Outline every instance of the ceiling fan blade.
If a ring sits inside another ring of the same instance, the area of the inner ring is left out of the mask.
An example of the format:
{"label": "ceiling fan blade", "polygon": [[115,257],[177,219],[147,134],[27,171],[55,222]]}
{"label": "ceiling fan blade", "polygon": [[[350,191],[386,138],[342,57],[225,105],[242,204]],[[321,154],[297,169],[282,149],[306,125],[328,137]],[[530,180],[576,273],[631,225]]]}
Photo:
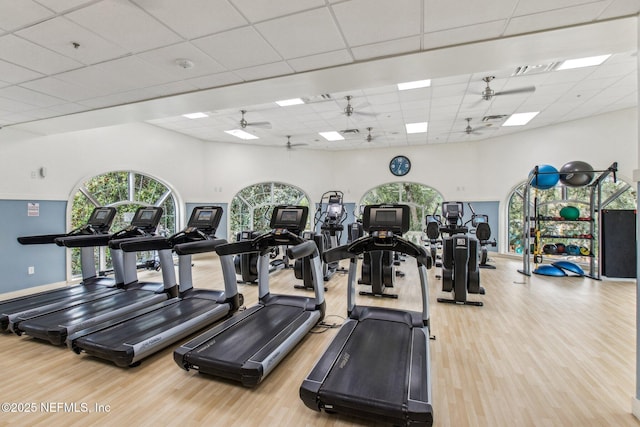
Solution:
{"label": "ceiling fan blade", "polygon": [[527,87],[519,88],[516,89],[506,90],[498,92],[495,93],[494,96],[515,94],[526,93],[534,92],[536,90],[535,86],[531,86]]}
{"label": "ceiling fan blade", "polygon": [[270,122],[266,122],[267,121],[263,122],[249,122],[248,121],[247,126],[259,127],[264,128],[271,129],[272,126]]}

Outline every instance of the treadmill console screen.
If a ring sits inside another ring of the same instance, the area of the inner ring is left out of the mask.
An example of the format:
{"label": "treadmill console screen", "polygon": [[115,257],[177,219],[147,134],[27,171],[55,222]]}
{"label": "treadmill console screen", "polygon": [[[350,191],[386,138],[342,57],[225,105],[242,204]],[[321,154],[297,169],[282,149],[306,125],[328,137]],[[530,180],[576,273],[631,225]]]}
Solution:
{"label": "treadmill console screen", "polygon": [[408,205],[369,205],[365,207],[363,215],[363,227],[366,232],[379,231],[390,231],[396,234],[402,234],[408,231],[410,226],[410,210]]}
{"label": "treadmill console screen", "polygon": [[158,225],[163,212],[163,209],[159,207],[140,207],[136,212],[131,222],[131,225],[139,228],[148,229],[155,229]]}
{"label": "treadmill console screen", "polygon": [[450,219],[456,219],[463,216],[464,212],[463,203],[461,202],[443,202],[442,207],[442,214],[445,218]]}
{"label": "treadmill console screen", "polygon": [[103,228],[109,228],[114,220],[116,213],[116,209],[112,207],[99,207],[94,209],[88,221],[88,224],[94,227]]}
{"label": "treadmill console screen", "polygon": [[188,222],[187,226],[196,228],[208,234],[215,233],[221,219],[223,211],[221,207],[215,206],[202,206],[200,207],[195,207]]}
{"label": "treadmill console screen", "polygon": [[307,220],[308,210],[307,206],[276,206],[273,211],[270,226],[271,229],[285,229],[297,233],[301,232],[305,228]]}

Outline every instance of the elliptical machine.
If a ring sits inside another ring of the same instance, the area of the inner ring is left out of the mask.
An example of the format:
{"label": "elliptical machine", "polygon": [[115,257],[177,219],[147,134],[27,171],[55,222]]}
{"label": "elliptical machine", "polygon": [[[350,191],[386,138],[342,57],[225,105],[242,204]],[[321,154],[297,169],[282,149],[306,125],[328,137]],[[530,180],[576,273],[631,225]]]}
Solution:
{"label": "elliptical machine", "polygon": [[467,294],[485,294],[485,289],[480,286],[480,278],[478,262],[478,240],[470,235],[468,227],[462,221],[464,210],[462,202],[442,202],[442,218],[447,222],[439,228],[442,235],[442,291],[451,292],[453,299],[437,298],[437,302],[480,306],[484,304],[479,301],[467,301]]}
{"label": "elliptical machine", "polygon": [[488,253],[487,246],[498,246],[495,237],[492,241],[488,240],[491,238],[491,229],[488,220],[488,215],[484,214],[476,214],[471,204],[467,204],[472,212],[471,224],[479,245],[479,268],[495,269],[496,267],[487,263],[488,259]]}
{"label": "elliptical machine", "polygon": [[[323,193],[314,217],[314,231],[304,231],[302,237],[307,240],[313,240],[321,254],[330,249],[339,246],[342,233],[344,229],[343,224],[347,217],[343,202],[343,192],[339,191],[331,191]],[[294,287],[298,289],[314,289],[312,273],[312,266],[310,263],[310,257],[298,258],[293,265],[295,278],[303,280],[303,285],[295,285]],[[338,261],[328,262],[322,261],[322,265],[323,280],[328,281],[336,272],[341,271],[346,272],[346,269],[340,267]],[[315,232],[320,225],[320,233]]]}

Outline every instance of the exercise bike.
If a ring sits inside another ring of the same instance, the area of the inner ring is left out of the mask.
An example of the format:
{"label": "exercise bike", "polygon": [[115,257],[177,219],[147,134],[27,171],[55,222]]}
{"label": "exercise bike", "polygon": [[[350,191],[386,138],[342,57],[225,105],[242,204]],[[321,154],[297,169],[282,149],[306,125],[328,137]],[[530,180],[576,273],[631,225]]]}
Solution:
{"label": "exercise bike", "polygon": [[462,220],[464,212],[463,202],[442,202],[442,217],[447,222],[439,228],[442,239],[442,291],[451,293],[453,298],[437,298],[437,302],[480,306],[484,304],[480,301],[467,301],[467,294],[485,294],[485,289],[480,286],[480,280],[478,256],[478,240],[469,234],[468,222],[463,224]]}

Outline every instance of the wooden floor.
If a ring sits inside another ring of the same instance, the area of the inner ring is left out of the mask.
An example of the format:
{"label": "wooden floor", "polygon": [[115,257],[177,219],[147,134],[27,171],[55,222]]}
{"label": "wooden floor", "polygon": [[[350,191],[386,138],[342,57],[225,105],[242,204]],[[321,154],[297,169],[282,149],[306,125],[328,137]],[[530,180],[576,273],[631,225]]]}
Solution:
{"label": "wooden floor", "polygon": [[[461,306],[436,303],[436,297],[442,295],[436,269],[429,271],[432,331],[437,340],[431,342],[434,417],[437,426],[640,426],[630,412],[635,386],[635,281],[596,281],[586,278],[526,277],[516,272],[522,261],[495,256],[496,270],[482,270],[481,279],[486,292],[483,307]],[[131,425],[140,426],[176,425],[187,426],[364,426],[372,423],[313,411],[305,407],[298,395],[300,384],[338,329],[325,329],[323,333],[311,334],[255,389],[180,369],[171,358],[174,345],[144,361],[138,368],[126,369],[29,338],[7,334],[0,336],[0,379],[2,402],[14,404],[8,410],[35,410],[30,413],[7,413],[3,403],[0,425],[41,426]],[[399,267],[407,274],[395,282],[399,300],[359,297],[358,302],[418,309],[419,296],[414,263],[408,262]],[[339,324],[346,311],[346,275],[335,275],[327,285],[327,322]],[[200,287],[222,287],[218,260],[213,256],[194,261],[194,278]],[[292,288],[296,281],[291,270],[282,270],[271,275],[273,293],[305,293]],[[256,302],[256,287],[241,285],[248,306]]]}

